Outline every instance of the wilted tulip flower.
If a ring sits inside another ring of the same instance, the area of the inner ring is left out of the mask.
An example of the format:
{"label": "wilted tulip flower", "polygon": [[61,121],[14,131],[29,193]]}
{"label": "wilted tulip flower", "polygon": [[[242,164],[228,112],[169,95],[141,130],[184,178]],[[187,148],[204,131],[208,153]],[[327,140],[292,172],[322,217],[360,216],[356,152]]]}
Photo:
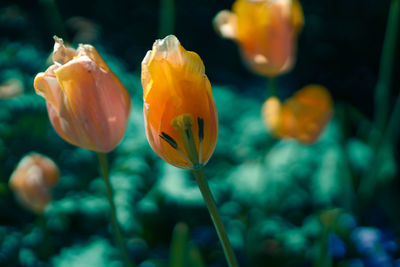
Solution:
{"label": "wilted tulip flower", "polygon": [[304,19],[302,9],[298,0],[238,0],[233,4],[232,11],[224,10],[218,13],[214,19],[214,26],[217,32],[223,37],[235,40],[240,46],[241,53],[245,61],[252,71],[261,75],[272,77],[288,72],[294,64],[297,44],[297,37],[301,30],[304,23]]}
{"label": "wilted tulip flower", "polygon": [[110,69],[98,53],[95,48],[90,45],[80,44],[77,50],[63,46],[63,40],[55,37],[55,43],[52,57],[54,62],[44,73],[40,73],[35,77],[34,86],[37,93],[46,99],[49,118],[55,130],[63,139],[72,144],[86,149],[98,152],[108,152],[114,149],[120,142],[124,135],[130,109],[131,101],[128,92],[118,78]]}
{"label": "wilted tulip flower", "polygon": [[170,35],[162,40],[157,40],[154,44],[152,50],[148,52],[142,62],[142,79],[146,135],[153,150],[163,159],[174,166],[186,169],[196,169],[205,165],[214,151],[217,139],[218,129],[217,113],[211,90],[211,85],[205,73],[205,68],[200,57],[195,53],[184,49],[175,36]]}
{"label": "wilted tulip flower", "polygon": [[57,183],[59,178],[59,170],[55,163],[48,157],[35,153],[31,153],[23,157],[12,174],[8,184],[15,193],[17,198],[23,206],[37,213],[42,213],[51,198],[50,189],[54,187]]}
{"label": "wilted tulip flower", "polygon": [[279,138],[295,138],[300,142],[309,144],[315,142],[332,115],[333,104],[330,94],[324,87],[316,85],[310,85],[303,88],[292,97],[286,100],[283,104],[275,97],[270,97],[263,105],[262,113],[266,124],[274,135]]}

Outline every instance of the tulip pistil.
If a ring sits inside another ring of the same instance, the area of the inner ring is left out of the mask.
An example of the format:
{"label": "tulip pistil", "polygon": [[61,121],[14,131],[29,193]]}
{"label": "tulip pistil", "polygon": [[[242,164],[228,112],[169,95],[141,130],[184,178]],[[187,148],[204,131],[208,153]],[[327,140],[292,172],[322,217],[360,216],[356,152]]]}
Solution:
{"label": "tulip pistil", "polygon": [[[190,161],[195,169],[201,167],[201,159],[199,159],[199,152],[196,146],[196,142],[193,133],[192,128],[194,120],[192,115],[188,114],[181,114],[173,119],[171,123],[172,127],[177,130],[180,134],[184,148],[187,154]],[[199,142],[203,141],[204,135],[204,120],[200,118],[197,119],[198,125],[199,133]]]}

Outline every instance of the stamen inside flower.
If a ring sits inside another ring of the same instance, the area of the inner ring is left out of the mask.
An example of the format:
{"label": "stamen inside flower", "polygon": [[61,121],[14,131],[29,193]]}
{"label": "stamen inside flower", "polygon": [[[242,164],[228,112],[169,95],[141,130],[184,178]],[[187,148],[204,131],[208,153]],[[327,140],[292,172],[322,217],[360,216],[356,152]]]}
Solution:
{"label": "stamen inside flower", "polygon": [[[188,114],[181,114],[176,117],[172,120],[171,124],[174,129],[178,130],[181,136],[182,142],[189,159],[194,167],[192,168],[197,168],[201,166],[201,162],[199,161],[199,157],[198,150],[196,146],[196,142],[193,133],[192,128],[194,120],[192,115]],[[204,134],[203,131],[203,122],[199,122],[199,141],[202,140]],[[200,135],[202,138],[200,140]]]}
{"label": "stamen inside flower", "polygon": [[165,141],[175,149],[179,148],[178,147],[176,141],[171,137],[164,132],[163,131],[161,136],[160,134],[160,138],[161,138]]}
{"label": "stamen inside flower", "polygon": [[202,118],[198,117],[197,119],[198,123],[198,133],[200,143],[202,140],[203,142],[204,136],[204,120]]}

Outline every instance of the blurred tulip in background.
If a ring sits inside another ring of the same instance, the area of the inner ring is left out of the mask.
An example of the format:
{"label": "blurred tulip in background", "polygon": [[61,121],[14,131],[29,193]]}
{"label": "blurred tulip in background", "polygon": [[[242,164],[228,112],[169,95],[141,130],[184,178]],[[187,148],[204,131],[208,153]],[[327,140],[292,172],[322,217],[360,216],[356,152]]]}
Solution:
{"label": "blurred tulip in background", "polygon": [[258,74],[265,76],[274,77],[286,73],[293,67],[295,60],[297,44],[297,37],[303,27],[304,21],[303,13],[300,3],[296,0],[237,0],[233,5],[232,12],[227,10],[220,11],[214,19],[214,26],[216,30],[222,37],[235,40],[238,44],[242,55],[245,62],[251,70]]}
{"label": "blurred tulip in background", "polygon": [[55,163],[49,158],[43,155],[36,153],[30,153],[22,158],[13,172],[9,181],[9,185],[22,205],[36,213],[42,213],[46,206],[51,200],[50,189],[56,186],[59,178],[59,170]]}
{"label": "blurred tulip in background", "polygon": [[326,88],[318,85],[310,85],[303,88],[292,97],[288,99],[282,104],[277,97],[271,97],[267,99],[262,108],[262,112],[266,126],[271,130],[272,134],[279,138],[294,138],[303,143],[314,143],[318,138],[324,127],[329,121],[333,112],[333,105],[331,97]]}

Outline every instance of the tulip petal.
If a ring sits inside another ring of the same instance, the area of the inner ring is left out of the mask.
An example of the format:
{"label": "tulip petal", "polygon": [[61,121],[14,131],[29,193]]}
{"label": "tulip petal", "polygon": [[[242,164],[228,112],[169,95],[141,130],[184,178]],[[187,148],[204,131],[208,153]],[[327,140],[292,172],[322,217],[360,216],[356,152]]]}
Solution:
{"label": "tulip petal", "polygon": [[282,104],[280,102],[276,97],[272,97],[267,100],[263,106],[263,114],[266,125],[270,128],[272,134],[280,138],[295,138],[300,142],[309,144],[314,143],[317,139],[332,115],[332,108],[333,104],[329,93],[324,87],[315,85],[310,85],[303,88],[292,97],[288,99]]}
{"label": "tulip petal", "polygon": [[266,125],[272,132],[276,132],[279,127],[281,112],[281,103],[277,97],[269,97],[265,102],[262,107],[262,114],[265,119]]}
{"label": "tulip petal", "polygon": [[89,139],[85,140],[78,139],[75,143],[80,143],[79,146],[92,150],[103,152],[108,152],[114,148],[120,141],[125,131],[126,123],[125,119],[128,117],[130,100],[119,85],[115,83],[113,77],[108,73],[99,67],[88,56],[81,56],[58,68],[55,72],[61,88],[68,100],[67,108],[71,117],[67,119],[80,131],[83,131]]}
{"label": "tulip petal", "polygon": [[308,143],[313,143],[318,137],[326,124],[332,116],[332,101],[329,93],[323,86],[311,85],[305,87],[295,94],[293,98],[285,103],[296,117],[297,121],[297,131],[295,135],[301,142]]}
{"label": "tulip petal", "polygon": [[111,71],[106,63],[94,47],[90,45],[86,44],[80,44],[77,50],[78,56],[79,57],[87,56],[88,57],[93,61],[94,61],[96,65],[103,69],[104,71],[109,72]]}
{"label": "tulip petal", "polygon": [[217,14],[213,20],[213,24],[216,31],[221,37],[231,39],[236,39],[237,35],[237,16],[233,13],[227,10],[222,10]]}
{"label": "tulip petal", "polygon": [[34,82],[34,86],[36,93],[46,99],[46,101],[57,109],[59,109],[60,104],[63,98],[63,93],[60,89],[57,79],[55,75],[54,70],[59,67],[56,65],[52,65],[47,69],[45,73],[40,73],[35,77]]}
{"label": "tulip petal", "polygon": [[52,56],[53,62],[54,62],[61,65],[66,63],[74,58],[77,54],[75,50],[69,47],[65,47],[62,39],[57,37],[58,36],[54,36],[54,38],[55,42]]}
{"label": "tulip petal", "polygon": [[303,11],[301,5],[298,0],[292,0],[292,10],[291,8],[292,16],[292,24],[295,30],[296,34],[299,34],[302,29],[304,25],[304,16]]}

